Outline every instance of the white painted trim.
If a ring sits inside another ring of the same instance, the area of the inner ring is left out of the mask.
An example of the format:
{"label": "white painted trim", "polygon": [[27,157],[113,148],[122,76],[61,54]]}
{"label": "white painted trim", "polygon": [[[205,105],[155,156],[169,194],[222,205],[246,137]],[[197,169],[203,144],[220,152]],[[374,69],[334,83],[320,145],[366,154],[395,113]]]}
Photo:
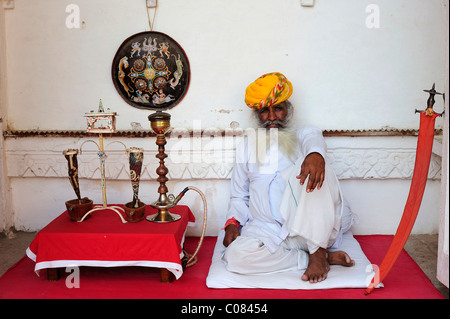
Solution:
{"label": "white painted trim", "polygon": [[[325,139],[329,145],[327,156],[339,179],[411,179],[413,174],[417,137],[405,137],[397,138],[389,137],[367,138],[332,137]],[[169,156],[165,161],[169,171],[168,178],[174,180],[197,179],[229,179],[233,165],[234,155],[233,141],[223,137],[216,137],[213,148],[208,140],[190,137],[183,140],[184,145],[189,148],[180,149],[179,141],[169,140],[165,150]],[[67,178],[67,162],[61,152],[68,148],[77,148],[85,139],[63,138],[31,137],[18,139],[7,139],[5,148],[7,169],[7,173],[10,178],[19,177],[30,178],[34,177]],[[106,173],[107,179],[118,180],[129,180],[129,165],[125,149],[119,144],[114,145],[106,139],[105,144],[110,143],[110,151],[106,146]],[[155,173],[159,163],[155,156],[157,152],[153,139],[144,139],[123,138],[118,140],[128,146],[144,147],[144,162],[141,175],[141,180],[154,180],[159,176]],[[99,161],[95,148],[83,146],[83,152],[78,156],[79,170],[79,178],[84,179],[100,179]],[[431,160],[429,175],[429,179],[436,180],[441,179],[441,157],[434,153]]]}

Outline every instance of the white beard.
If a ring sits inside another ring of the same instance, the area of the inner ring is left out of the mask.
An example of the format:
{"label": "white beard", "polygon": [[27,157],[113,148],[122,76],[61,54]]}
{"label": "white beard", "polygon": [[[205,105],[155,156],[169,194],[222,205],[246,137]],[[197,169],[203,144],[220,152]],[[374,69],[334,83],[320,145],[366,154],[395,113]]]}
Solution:
{"label": "white beard", "polygon": [[265,138],[257,142],[257,159],[260,164],[264,163],[266,158],[267,152],[271,145],[277,146],[279,151],[289,159],[293,161],[297,159],[298,150],[299,146],[298,139],[295,130],[289,129],[272,129],[268,130],[265,130],[265,134],[261,134],[261,131],[258,132],[258,138]]}

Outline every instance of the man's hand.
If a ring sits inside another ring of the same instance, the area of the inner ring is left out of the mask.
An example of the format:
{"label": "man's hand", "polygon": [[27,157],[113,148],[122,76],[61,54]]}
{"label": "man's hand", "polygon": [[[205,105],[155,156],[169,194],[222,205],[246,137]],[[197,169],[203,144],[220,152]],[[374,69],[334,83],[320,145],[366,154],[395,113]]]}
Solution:
{"label": "man's hand", "polygon": [[306,190],[308,193],[313,191],[317,186],[318,191],[322,187],[325,175],[325,161],[323,157],[318,153],[310,153],[305,159],[302,164],[300,174],[295,178],[300,179],[300,184],[303,185],[309,174],[309,179],[306,188]]}
{"label": "man's hand", "polygon": [[233,224],[229,224],[225,229],[225,234],[223,242],[224,246],[227,247],[240,235],[239,232],[238,228]]}

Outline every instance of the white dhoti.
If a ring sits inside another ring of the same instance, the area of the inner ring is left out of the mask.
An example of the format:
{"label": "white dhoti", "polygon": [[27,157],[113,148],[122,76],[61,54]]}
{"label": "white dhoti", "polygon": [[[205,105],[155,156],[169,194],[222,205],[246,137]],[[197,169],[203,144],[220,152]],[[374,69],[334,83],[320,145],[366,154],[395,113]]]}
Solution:
{"label": "white dhoti", "polygon": [[272,253],[264,245],[261,241],[253,237],[239,236],[226,248],[223,259],[226,263],[227,270],[233,272],[243,274],[252,274],[271,273],[296,269],[298,270],[307,268],[309,259],[306,242],[302,239],[298,237],[294,238],[289,237],[284,240],[278,249]]}
{"label": "white dhoti", "polygon": [[338,180],[331,167],[327,163],[325,170],[325,180],[320,190],[316,189],[310,193],[306,192],[307,180],[302,186],[296,177],[299,173],[303,158],[283,171],[282,175],[287,185],[283,195],[280,207],[280,212],[290,235],[282,242],[277,250],[272,252],[265,246],[261,240],[247,236],[240,236],[226,248],[223,258],[229,271],[244,274],[268,273],[296,269],[305,269],[308,265],[309,253],[314,253],[319,247],[326,248],[331,247],[338,237],[341,229],[341,222],[343,211],[343,200]]}
{"label": "white dhoti", "polygon": [[[344,204],[340,187],[337,177],[329,164],[325,165],[325,178],[322,186],[320,190],[316,189],[312,192],[308,193],[306,191],[307,179],[302,187],[296,177],[300,171],[303,158],[295,163],[295,165],[284,170],[282,173],[283,178],[287,181],[287,186],[282,198],[280,208],[280,212],[289,231],[289,236],[300,236],[307,240],[310,248],[314,246],[325,248],[331,247],[338,237],[341,226],[341,222]],[[311,253],[315,252],[310,249]]]}

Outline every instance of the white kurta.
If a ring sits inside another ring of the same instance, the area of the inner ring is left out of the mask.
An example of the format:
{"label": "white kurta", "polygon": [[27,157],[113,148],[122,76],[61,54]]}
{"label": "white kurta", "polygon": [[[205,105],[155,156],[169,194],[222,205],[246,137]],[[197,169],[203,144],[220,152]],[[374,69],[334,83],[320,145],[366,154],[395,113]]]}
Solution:
{"label": "white kurta", "polygon": [[[298,214],[299,206],[297,200],[301,201],[300,206],[305,208],[304,201],[308,196],[301,195],[302,187],[286,187],[289,183],[293,183],[293,178],[299,186],[299,180],[294,177],[300,173],[300,166],[306,156],[311,153],[316,152],[326,157],[326,145],[320,129],[310,126],[298,129],[297,134],[299,142],[299,147],[295,162],[279,152],[276,144],[272,145],[266,154],[264,165],[259,164],[256,160],[257,152],[253,141],[246,139],[236,149],[236,160],[231,178],[231,186],[230,199],[227,219],[234,217],[241,223],[241,236],[230,245],[225,252],[224,259],[228,264],[229,270],[244,273],[251,268],[251,272],[278,271],[279,264],[283,265],[282,269],[295,267],[302,268],[307,264],[307,250],[312,249],[317,249],[319,243],[314,237],[312,242],[308,242],[309,238],[302,238],[298,242],[299,235],[308,235],[304,228],[294,216]],[[332,238],[328,240],[326,246],[338,236],[334,230],[340,225],[339,216],[335,210],[323,217],[332,219],[326,223],[326,233],[333,233]],[[335,206],[335,199],[328,198],[326,200],[328,207]],[[326,173],[335,178],[334,174],[328,166]],[[336,180],[332,187],[340,188]],[[333,190],[333,194],[341,194],[339,190]],[[318,231],[320,227],[316,226],[313,230]],[[313,193],[317,199],[317,189]],[[255,268],[256,264],[260,265],[259,270]],[[298,193],[290,197],[293,191]],[[280,211],[280,205],[284,211]]]}

